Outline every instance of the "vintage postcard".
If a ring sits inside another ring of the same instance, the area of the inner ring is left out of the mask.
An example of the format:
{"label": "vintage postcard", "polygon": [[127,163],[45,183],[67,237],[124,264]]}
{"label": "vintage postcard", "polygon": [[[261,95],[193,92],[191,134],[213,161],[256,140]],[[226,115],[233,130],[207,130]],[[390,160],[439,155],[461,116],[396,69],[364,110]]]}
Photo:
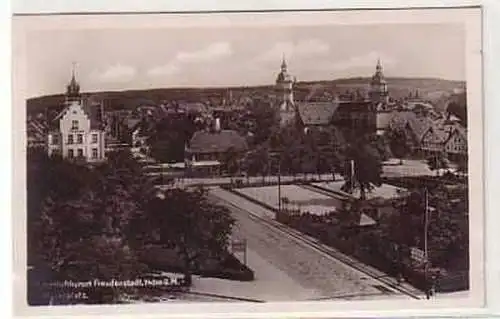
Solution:
{"label": "vintage postcard", "polygon": [[481,8],[473,8],[236,13],[15,16],[13,21],[14,157],[15,310],[18,314],[138,313],[196,314],[205,318],[215,313],[275,316],[284,312],[310,317],[343,310],[371,314],[394,310],[420,312],[439,309],[478,308],[484,304],[483,118],[482,111]]}

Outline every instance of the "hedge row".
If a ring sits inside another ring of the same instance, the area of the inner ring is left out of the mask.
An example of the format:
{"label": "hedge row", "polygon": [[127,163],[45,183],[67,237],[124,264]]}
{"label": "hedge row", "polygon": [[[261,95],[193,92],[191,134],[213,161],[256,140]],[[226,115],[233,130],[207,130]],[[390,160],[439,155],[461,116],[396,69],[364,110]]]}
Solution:
{"label": "hedge row", "polygon": [[[335,248],[346,255],[352,256],[360,261],[377,269],[391,276],[396,276],[399,271],[408,282],[418,289],[425,290],[429,283],[423,270],[414,268],[409,260],[404,258],[398,261],[395,255],[390,258],[386,248],[382,247],[382,241],[365,232],[365,230],[353,228],[343,228],[339,226],[328,225],[320,222],[314,222],[296,218],[285,213],[278,213],[276,220],[312,237],[319,239],[322,243]],[[441,292],[457,291],[467,289],[469,285],[469,278],[468,271],[445,273],[438,279],[436,291]],[[387,240],[386,244],[391,244]]]}
{"label": "hedge row", "polygon": [[[254,273],[251,269],[244,265],[233,255],[228,253],[222,260],[208,260],[197,270],[193,271],[193,274],[205,277],[217,278],[244,281],[250,281],[254,280]],[[182,262],[175,253],[171,250],[156,246],[145,248],[141,256],[141,261],[149,266],[150,268],[168,272],[183,273],[184,269]]]}

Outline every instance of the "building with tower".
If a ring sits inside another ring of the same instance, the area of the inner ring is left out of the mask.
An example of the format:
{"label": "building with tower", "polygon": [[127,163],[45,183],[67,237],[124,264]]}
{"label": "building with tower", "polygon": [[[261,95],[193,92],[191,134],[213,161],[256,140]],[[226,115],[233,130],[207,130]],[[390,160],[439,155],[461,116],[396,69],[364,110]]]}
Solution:
{"label": "building with tower", "polygon": [[380,58],[377,62],[376,71],[372,78],[370,83],[370,87],[369,96],[371,101],[377,104],[379,103],[383,103],[387,104],[389,100],[387,83],[384,76],[380,60]]}
{"label": "building with tower", "polygon": [[294,110],[294,102],[293,87],[295,83],[295,78],[292,77],[287,68],[287,64],[284,55],[283,57],[281,66],[281,70],[277,76],[276,81],[276,93],[278,101],[279,109],[286,112]]}
{"label": "building with tower", "polygon": [[80,90],[80,86],[76,80],[74,67],[73,66],[72,77],[66,89],[64,108],[52,121],[47,140],[48,144],[48,154],[53,155],[58,154],[67,159],[77,159],[84,160],[88,162],[97,162],[105,160],[105,131],[103,105],[82,97]]}

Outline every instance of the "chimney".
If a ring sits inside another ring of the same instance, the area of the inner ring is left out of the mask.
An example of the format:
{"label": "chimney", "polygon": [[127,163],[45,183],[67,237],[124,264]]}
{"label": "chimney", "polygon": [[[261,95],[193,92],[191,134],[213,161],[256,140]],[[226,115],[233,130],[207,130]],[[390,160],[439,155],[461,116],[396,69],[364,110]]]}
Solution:
{"label": "chimney", "polygon": [[215,132],[219,132],[221,131],[220,118],[215,118],[214,127]]}

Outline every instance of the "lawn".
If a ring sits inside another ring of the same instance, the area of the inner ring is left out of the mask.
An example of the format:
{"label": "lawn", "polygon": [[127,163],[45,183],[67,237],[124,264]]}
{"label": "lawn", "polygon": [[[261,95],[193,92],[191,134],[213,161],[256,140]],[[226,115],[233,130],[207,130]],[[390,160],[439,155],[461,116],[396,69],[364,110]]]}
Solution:
{"label": "lawn", "polygon": [[[369,191],[366,195],[367,199],[379,198],[388,199],[399,197],[401,197],[407,190],[403,188],[396,187],[388,184],[383,184],[379,187],[375,187],[370,193]],[[320,187],[324,189],[336,192],[342,192],[341,188],[345,181],[336,181],[334,182],[328,182],[314,183],[311,185]],[[355,189],[352,194],[352,196],[359,198],[360,194],[359,189]]]}
{"label": "lawn", "polygon": [[383,168],[383,177],[391,177],[414,176],[430,176],[435,175],[435,172],[431,171],[427,165],[426,161],[420,160],[412,160],[404,159],[402,165],[397,165],[398,161],[393,160],[386,162]]}
{"label": "lawn", "polygon": [[[334,211],[336,208],[341,206],[341,201],[330,197],[301,187],[297,185],[281,185],[281,198],[286,197],[290,203],[281,207],[296,210],[297,208],[301,212],[308,212],[312,214],[321,215]],[[235,189],[236,192],[248,196],[255,200],[273,207],[277,209],[279,208],[278,197],[278,186],[266,186],[264,187],[252,187],[239,189]]]}

